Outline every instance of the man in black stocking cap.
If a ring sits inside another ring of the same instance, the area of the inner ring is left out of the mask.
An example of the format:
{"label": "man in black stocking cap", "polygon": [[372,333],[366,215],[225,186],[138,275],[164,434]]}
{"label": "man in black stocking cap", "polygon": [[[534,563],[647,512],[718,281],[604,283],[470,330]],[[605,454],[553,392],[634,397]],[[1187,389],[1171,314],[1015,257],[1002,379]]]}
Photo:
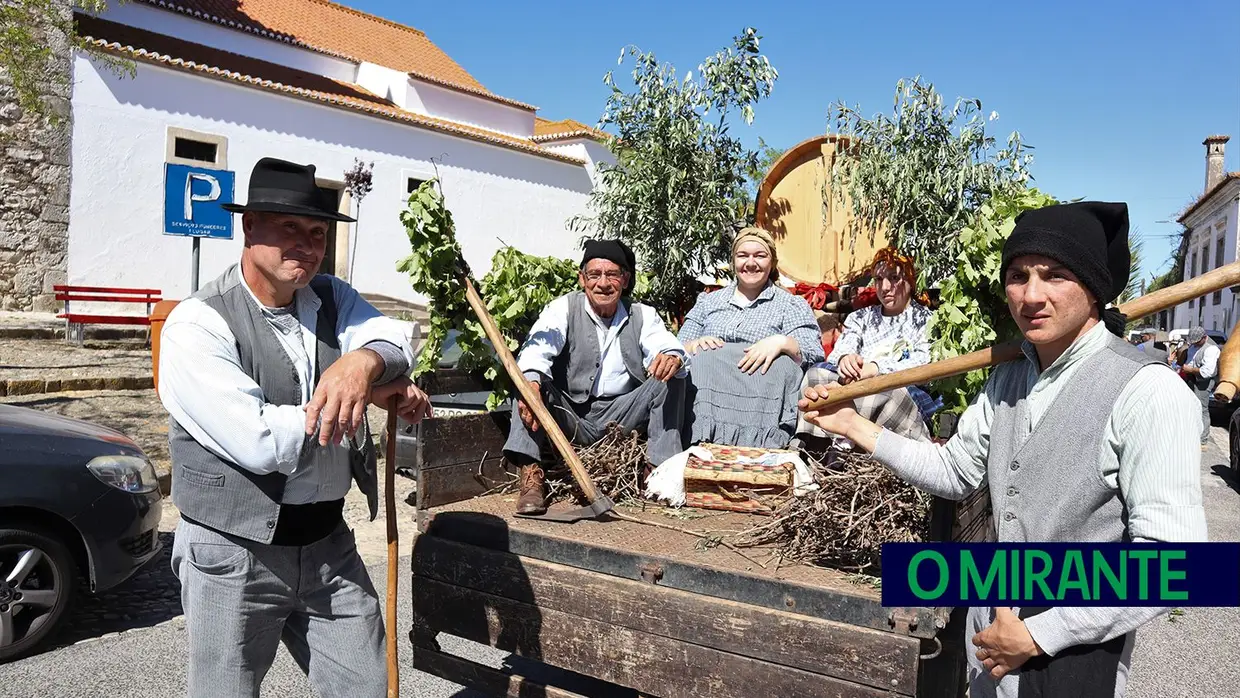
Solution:
{"label": "man in black stocking cap", "polygon": [[376,457],[364,411],[370,403],[385,407],[395,395],[400,416],[414,423],[430,412],[428,400],[407,377],[414,356],[404,325],[381,315],[343,280],[318,274],[331,222],[353,220],[336,212],[315,184],[315,168],[265,157],[253,167],[247,204],[223,206],[241,214],[245,245],[239,262],[197,293],[176,305],[162,331],[158,394],[170,415],[172,498],[181,514],[174,541],[171,567],[181,583],[189,646],[187,696],[256,696],[282,640],[320,695],[380,698],[387,693],[384,628],[377,595],[343,516],[344,498],[354,481],[367,497],[372,521],[377,511]]}
{"label": "man in black stocking cap", "polygon": [[[687,359],[684,349],[653,309],[628,298],[635,280],[635,256],[620,240],[591,240],[586,243],[579,274],[581,289],[556,299],[546,306],[519,352],[518,364],[568,438],[579,446],[588,446],[603,437],[608,423],[615,422],[626,430],[645,429],[648,435],[648,459],[655,464],[683,450],[681,428]],[[507,458],[521,467],[517,512],[538,515],[546,511],[544,477],[540,462],[545,433],[527,404],[518,400],[518,417],[513,419],[504,451]]]}
{"label": "man in black stocking cap", "polygon": [[[1127,205],[1120,203],[1083,202],[1046,207],[1021,214],[1003,249],[1001,271],[1009,309],[1024,337],[1024,358],[995,367],[983,391],[962,415],[955,435],[943,446],[906,439],[861,418],[847,403],[804,415],[829,431],[847,436],[902,478],[922,490],[951,499],[962,499],[986,482],[993,507],[993,537],[1000,542],[1043,542],[1206,541],[1206,523],[1201,503],[1198,438],[1201,429],[1192,392],[1162,360],[1145,355],[1122,339],[1124,317],[1108,304],[1120,294],[1129,276]],[[969,657],[970,696],[1110,698],[1123,695],[1136,628],[1167,611],[1163,608],[974,608],[969,609],[966,633],[974,648]],[[808,388],[800,407],[827,396],[828,387]]]}

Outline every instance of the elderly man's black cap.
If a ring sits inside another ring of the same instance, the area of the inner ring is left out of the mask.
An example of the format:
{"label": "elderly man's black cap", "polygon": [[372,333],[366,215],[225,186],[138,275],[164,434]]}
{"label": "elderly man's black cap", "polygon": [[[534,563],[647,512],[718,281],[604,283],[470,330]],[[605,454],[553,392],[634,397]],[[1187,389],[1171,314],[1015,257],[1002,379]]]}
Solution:
{"label": "elderly man's black cap", "polygon": [[630,280],[624,291],[631,290],[635,282],[635,256],[632,250],[620,240],[616,239],[609,240],[589,240],[585,243],[583,256],[581,264],[582,269],[591,259],[605,259],[611,261],[630,273]]}

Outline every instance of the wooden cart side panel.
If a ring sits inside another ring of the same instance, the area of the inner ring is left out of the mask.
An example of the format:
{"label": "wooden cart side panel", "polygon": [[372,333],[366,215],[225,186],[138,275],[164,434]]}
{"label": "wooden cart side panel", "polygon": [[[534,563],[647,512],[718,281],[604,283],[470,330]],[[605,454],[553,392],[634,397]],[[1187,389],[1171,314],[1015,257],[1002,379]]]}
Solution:
{"label": "wooden cart side panel", "polygon": [[507,415],[498,413],[486,413],[448,418],[432,418],[423,421],[420,426],[417,470],[418,488],[418,508],[423,510],[476,497],[511,479],[502,451],[506,437]]}
{"label": "wooden cart side panel", "polygon": [[424,536],[419,542],[414,564],[419,584],[423,577],[614,625],[760,659],[887,690],[916,693],[920,642],[913,638],[697,594],[624,579]]}
{"label": "wooden cart side panel", "polygon": [[414,585],[415,635],[426,637],[443,632],[492,646],[555,666],[635,689],[640,692],[664,698],[752,698],[757,695],[794,696],[801,698],[876,698],[894,693],[689,643],[610,625],[572,614],[425,579],[418,579]]}

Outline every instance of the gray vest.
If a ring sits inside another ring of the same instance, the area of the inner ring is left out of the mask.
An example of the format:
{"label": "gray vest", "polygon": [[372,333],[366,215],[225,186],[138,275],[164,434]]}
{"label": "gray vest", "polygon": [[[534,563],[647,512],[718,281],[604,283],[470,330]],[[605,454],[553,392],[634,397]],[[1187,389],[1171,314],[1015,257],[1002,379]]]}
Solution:
{"label": "gray vest", "polygon": [[[173,464],[171,496],[175,505],[186,517],[216,530],[263,543],[271,543],[279,515],[287,476],[279,473],[260,475],[220,458],[200,444],[170,416],[169,427],[170,453]],[[302,392],[297,371],[256,302],[241,283],[240,268],[236,264],[193,296],[221,314],[234,336],[242,370],[259,384],[267,403],[279,405],[300,405]],[[336,333],[337,313],[330,278],[317,275],[310,285],[322,301],[316,321],[316,380],[342,354]],[[372,520],[377,512],[377,478],[376,458],[368,424],[360,431],[362,450],[350,448],[349,459],[353,477],[368,499]]]}
{"label": "gray vest", "polygon": [[[1110,335],[1107,347],[1086,358],[1033,431],[1029,432],[1030,416],[1022,381],[1013,381],[1023,394],[1005,396],[995,405],[990,437],[987,474],[997,537],[1002,542],[1119,542],[1128,540],[1127,524],[1128,514],[1121,492],[1102,481],[1098,461],[1107,425],[1119,393],[1141,368],[1150,364],[1165,365],[1123,341]],[[1028,371],[1024,358],[998,366],[995,371]]]}
{"label": "gray vest", "polygon": [[[583,291],[576,291],[568,294],[568,322],[564,348],[552,363],[552,382],[574,403],[582,404],[589,400],[594,383],[601,361],[601,350],[595,325],[586,311],[587,300]],[[646,378],[640,339],[643,320],[638,304],[623,299],[628,316],[623,322],[614,341],[619,344],[624,365],[631,376],[642,383]]]}
{"label": "gray vest", "polygon": [[[1218,371],[1216,367],[1214,376],[1207,378],[1194,374],[1187,375],[1187,381],[1194,391],[1212,394],[1218,385]],[[1209,346],[1217,346],[1217,343],[1211,338],[1207,337],[1206,342],[1197,351],[1198,355],[1202,352]]]}

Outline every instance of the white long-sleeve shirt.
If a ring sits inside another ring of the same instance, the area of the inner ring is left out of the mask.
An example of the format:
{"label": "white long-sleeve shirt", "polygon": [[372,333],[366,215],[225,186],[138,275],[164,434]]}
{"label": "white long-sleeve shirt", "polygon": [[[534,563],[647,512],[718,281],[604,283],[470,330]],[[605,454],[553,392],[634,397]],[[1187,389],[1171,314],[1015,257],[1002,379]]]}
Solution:
{"label": "white long-sleeve shirt", "polygon": [[[351,481],[346,448],[335,444],[323,447],[305,433],[306,407],[315,389],[316,331],[320,298],[310,287],[296,290],[292,309],[265,308],[256,300],[297,372],[302,390],[300,405],[277,405],[267,402],[259,385],[241,369],[234,338],[223,316],[201,301],[191,297],[178,304],[168,317],[161,334],[159,396],[166,409],[197,442],[222,459],[258,474],[282,473],[288,476],[283,499],[284,504],[302,504],[339,499],[347,494]],[[412,366],[414,359],[406,324],[383,316],[344,281],[332,279],[338,317],[336,331],[342,354],[373,342],[386,342],[397,347]],[[242,277],[242,285],[254,297]]]}
{"label": "white long-sleeve shirt", "polygon": [[1211,379],[1216,375],[1218,367],[1218,361],[1221,353],[1221,349],[1217,344],[1208,341],[1205,345],[1197,349],[1192,358],[1188,360],[1188,365],[1194,366],[1200,368],[1200,376],[1204,379]]}
{"label": "white long-sleeve shirt", "polygon": [[[1200,404],[1177,374],[1160,366],[1145,366],[1127,383],[1116,398],[1097,459],[1099,479],[1122,493],[1129,516],[1128,531],[1133,541],[1202,542],[1208,540],[1200,484]],[[944,446],[914,441],[888,431],[880,433],[874,457],[907,482],[924,491],[951,499],[960,499],[984,483],[996,397],[1012,393],[1009,386],[994,385],[994,378],[961,417],[956,434]],[[1165,610],[1160,608],[1056,607],[1024,621],[1033,639],[1051,656],[1073,645],[1100,643],[1129,632]],[[1109,338],[1104,324],[1098,323],[1046,369],[1039,371],[1036,354],[1026,345],[1027,372],[1008,372],[1009,380],[1025,380],[1030,430],[1035,428],[1087,357],[1103,349]]]}
{"label": "white long-sleeve shirt", "polygon": [[[518,366],[527,377],[550,376],[553,362],[565,347],[568,328],[569,296],[560,296],[547,305],[540,314],[519,354]],[[619,332],[628,318],[628,312],[621,303],[609,322],[599,318],[587,300],[585,304],[586,313],[594,325],[598,338],[601,356],[591,392],[595,397],[612,397],[630,392],[639,385],[628,372],[623,362],[620,346],[616,340]],[[682,378],[687,375],[689,360],[682,345],[669,330],[653,308],[634,302],[631,307],[642,314],[642,326],[639,342],[643,356],[643,365],[647,370],[656,356],[661,353],[675,354],[681,358],[682,366],[675,377]]]}

